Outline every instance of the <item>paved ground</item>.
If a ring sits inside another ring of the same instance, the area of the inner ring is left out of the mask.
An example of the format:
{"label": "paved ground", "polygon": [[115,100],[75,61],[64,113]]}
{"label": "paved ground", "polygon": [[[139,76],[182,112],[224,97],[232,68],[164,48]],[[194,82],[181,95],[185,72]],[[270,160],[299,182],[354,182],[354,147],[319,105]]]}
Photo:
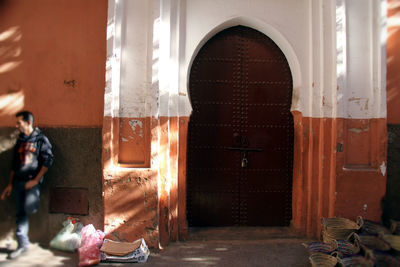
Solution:
{"label": "paved ground", "polygon": [[[295,235],[287,228],[219,228],[206,229],[192,229],[187,241],[172,243],[162,251],[151,249],[150,257],[146,263],[126,264],[104,263],[98,264],[101,266],[219,266],[223,267],[227,266],[231,267],[242,266],[299,266],[297,267],[309,266],[308,255],[301,243],[307,243],[313,241]],[[43,248],[36,244],[33,244],[28,252],[16,260],[11,261],[6,259],[8,250],[5,248],[0,248],[0,266],[14,267],[19,266],[78,266],[78,253],[65,253]]]}

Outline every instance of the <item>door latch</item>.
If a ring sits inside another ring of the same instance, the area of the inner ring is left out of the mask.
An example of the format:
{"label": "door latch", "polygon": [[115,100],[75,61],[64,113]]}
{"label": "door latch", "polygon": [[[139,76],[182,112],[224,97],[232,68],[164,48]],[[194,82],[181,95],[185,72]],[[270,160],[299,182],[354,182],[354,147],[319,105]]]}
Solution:
{"label": "door latch", "polygon": [[242,160],[241,165],[242,168],[246,168],[248,165],[247,152],[244,152],[244,155]]}

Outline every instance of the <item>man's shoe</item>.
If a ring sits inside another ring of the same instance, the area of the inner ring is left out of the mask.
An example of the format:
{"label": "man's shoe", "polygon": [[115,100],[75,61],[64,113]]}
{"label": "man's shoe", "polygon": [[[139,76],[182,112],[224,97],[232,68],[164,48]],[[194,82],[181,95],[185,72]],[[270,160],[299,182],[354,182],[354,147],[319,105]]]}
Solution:
{"label": "man's shoe", "polygon": [[14,259],[20,256],[25,253],[28,249],[27,247],[22,247],[18,248],[12,252],[8,255],[7,259]]}

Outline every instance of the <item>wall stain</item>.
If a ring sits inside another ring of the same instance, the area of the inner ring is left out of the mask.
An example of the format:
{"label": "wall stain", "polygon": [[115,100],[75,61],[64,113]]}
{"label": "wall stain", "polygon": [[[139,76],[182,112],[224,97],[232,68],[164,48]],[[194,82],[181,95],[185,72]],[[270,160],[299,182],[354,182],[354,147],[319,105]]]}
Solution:
{"label": "wall stain", "polygon": [[369,130],[369,126],[366,127],[362,129],[358,128],[350,128],[347,130],[358,134],[364,131],[364,132],[368,132]]}
{"label": "wall stain", "polygon": [[[143,138],[143,122],[139,120],[131,120],[130,119],[129,124],[131,127],[134,133],[140,137]],[[139,127],[139,129],[136,128]]]}
{"label": "wall stain", "polygon": [[70,81],[64,80],[64,84],[69,87],[73,87],[74,89],[76,82],[75,80],[68,80]]}

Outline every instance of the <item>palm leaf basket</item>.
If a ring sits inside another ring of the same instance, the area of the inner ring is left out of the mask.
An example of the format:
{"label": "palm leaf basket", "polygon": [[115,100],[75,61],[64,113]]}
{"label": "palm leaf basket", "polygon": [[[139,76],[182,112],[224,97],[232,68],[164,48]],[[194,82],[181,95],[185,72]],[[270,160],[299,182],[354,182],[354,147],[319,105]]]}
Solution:
{"label": "palm leaf basket", "polygon": [[390,234],[391,232],[390,230],[381,224],[370,220],[366,220],[361,218],[363,222],[361,229],[360,227],[360,232],[362,233],[375,235],[382,234]]}
{"label": "palm leaf basket", "polygon": [[389,251],[391,248],[390,244],[378,236],[372,235],[360,235],[354,234],[357,239],[358,237],[361,246],[365,252],[367,252],[371,250],[376,251]]}
{"label": "palm leaf basket", "polygon": [[380,237],[385,241],[390,244],[391,247],[396,255],[400,255],[400,235],[395,235],[385,234]]}
{"label": "palm leaf basket", "polygon": [[352,267],[356,266],[369,267],[373,267],[374,265],[374,264],[373,260],[366,258],[362,256],[358,255],[359,256],[353,256],[340,259],[340,265],[343,267]]}
{"label": "palm leaf basket", "polygon": [[312,242],[308,244],[308,245],[304,243],[303,244],[306,248],[310,254],[315,253],[322,253],[329,254],[336,250],[337,246],[336,241],[335,243],[317,242]]}
{"label": "palm leaf basket", "polygon": [[351,242],[348,240],[337,240],[337,248],[336,250],[343,256],[341,257],[346,257],[358,254],[360,251],[360,247],[358,241],[352,242]]}
{"label": "palm leaf basket", "polygon": [[332,267],[336,266],[338,262],[338,258],[336,254],[330,255],[322,253],[312,253],[309,258],[312,267]]}
{"label": "palm leaf basket", "polygon": [[375,261],[375,266],[383,266],[387,267],[396,266],[400,266],[400,261],[393,256],[388,253],[382,252],[375,252],[374,254],[373,252],[374,263]]}
{"label": "palm leaf basket", "polygon": [[362,217],[357,218],[357,222],[344,218],[339,218],[334,217],[334,218],[321,218],[323,242],[331,242],[332,239],[339,240],[344,240],[352,233],[360,229],[363,223]]}

